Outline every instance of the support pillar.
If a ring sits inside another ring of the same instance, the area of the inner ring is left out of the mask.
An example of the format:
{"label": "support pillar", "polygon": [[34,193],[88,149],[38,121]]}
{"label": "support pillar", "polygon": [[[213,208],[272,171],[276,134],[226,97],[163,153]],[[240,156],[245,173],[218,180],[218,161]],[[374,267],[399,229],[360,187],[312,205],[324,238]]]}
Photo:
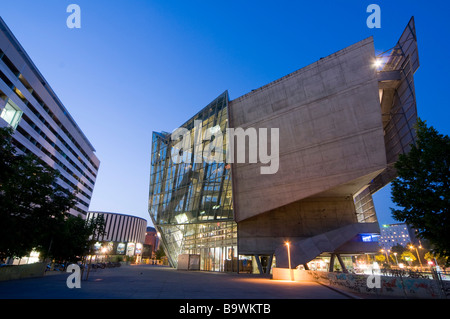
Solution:
{"label": "support pillar", "polygon": [[260,259],[258,254],[257,256],[256,254],[254,255],[257,265],[259,271],[261,275],[262,274],[264,273],[262,267]]}
{"label": "support pillar", "polygon": [[333,272],[334,268],[335,255],[336,254],[332,253],[330,258],[329,271],[329,272]]}
{"label": "support pillar", "polygon": [[348,272],[342,259],[340,255],[341,254],[336,254],[336,256],[339,262],[343,272],[346,273]]}
{"label": "support pillar", "polygon": [[273,260],[273,255],[272,253],[269,257],[268,264],[266,270],[266,274],[270,274],[271,269]]}

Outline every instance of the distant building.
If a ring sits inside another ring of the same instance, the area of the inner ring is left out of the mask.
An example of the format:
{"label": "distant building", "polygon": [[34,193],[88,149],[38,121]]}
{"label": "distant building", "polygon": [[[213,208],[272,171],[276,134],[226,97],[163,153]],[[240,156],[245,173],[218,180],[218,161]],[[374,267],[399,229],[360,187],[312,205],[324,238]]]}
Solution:
{"label": "distant building", "polygon": [[99,255],[122,255],[133,256],[142,255],[143,251],[143,246],[145,239],[147,221],[143,218],[127,215],[108,212],[88,212],[87,219],[95,218],[100,215],[104,217],[106,224],[106,234],[97,238],[97,242],[95,246],[96,254]]}
{"label": "distant building", "polygon": [[[157,232],[155,228],[149,226],[148,228],[147,226],[146,232],[144,245],[144,249],[145,251],[145,246],[149,246],[147,247],[149,248],[151,253],[155,253],[158,250],[159,246],[159,240]],[[149,258],[150,257],[153,255],[149,254]]]}
{"label": "distant building", "polygon": [[418,241],[415,235],[415,231],[409,225],[402,223],[397,224],[392,224],[382,225],[380,232],[380,236],[379,243],[382,248],[386,250],[390,250],[394,246],[398,244],[405,247],[408,243],[418,244]]}

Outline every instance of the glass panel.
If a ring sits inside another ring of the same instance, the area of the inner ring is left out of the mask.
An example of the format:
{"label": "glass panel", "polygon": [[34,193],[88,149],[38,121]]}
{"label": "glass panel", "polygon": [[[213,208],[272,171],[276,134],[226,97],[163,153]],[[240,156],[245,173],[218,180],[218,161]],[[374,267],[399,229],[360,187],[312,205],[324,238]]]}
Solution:
{"label": "glass panel", "polygon": [[[207,159],[205,154],[212,155],[209,151],[210,143],[222,133],[223,142],[219,137],[220,144],[226,145],[227,112],[228,96],[226,91],[181,127],[190,131],[191,145],[191,150],[182,150],[185,161],[180,163],[173,161],[172,156],[181,151],[173,147],[181,141],[171,139],[171,134],[164,132],[153,132],[150,179],[149,210],[153,223],[160,233],[167,254],[172,266],[177,267],[178,254],[200,254],[200,270],[224,271],[225,267],[225,260],[229,247],[234,247],[237,242],[236,224],[233,219],[232,204],[231,175],[230,165],[221,161],[212,161],[210,155]],[[200,154],[196,153],[194,146],[196,130],[201,131],[203,135],[200,141]],[[205,136],[210,139],[203,140]],[[206,135],[207,129],[210,135]]]}

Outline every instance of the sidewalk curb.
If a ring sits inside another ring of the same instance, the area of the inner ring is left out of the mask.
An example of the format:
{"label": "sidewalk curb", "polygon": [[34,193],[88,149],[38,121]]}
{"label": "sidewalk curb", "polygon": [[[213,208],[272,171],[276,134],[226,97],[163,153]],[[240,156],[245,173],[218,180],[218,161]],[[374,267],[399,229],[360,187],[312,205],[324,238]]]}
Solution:
{"label": "sidewalk curb", "polygon": [[316,283],[320,283],[319,284],[330,289],[346,296],[352,299],[356,299],[361,300],[366,299],[359,296],[355,295],[351,293],[334,287],[318,282]]}

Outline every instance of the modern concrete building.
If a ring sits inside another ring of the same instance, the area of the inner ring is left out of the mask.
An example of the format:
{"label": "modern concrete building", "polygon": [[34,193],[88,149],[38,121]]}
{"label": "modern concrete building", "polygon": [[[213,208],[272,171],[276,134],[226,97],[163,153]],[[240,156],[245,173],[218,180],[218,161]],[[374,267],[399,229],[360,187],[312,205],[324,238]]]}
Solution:
{"label": "modern concrete building", "polygon": [[105,226],[106,234],[95,239],[98,241],[95,245],[96,253],[99,255],[106,255],[110,256],[115,255],[124,255],[131,256],[142,255],[146,232],[147,222],[145,219],[138,217],[129,215],[107,212],[90,211],[87,216],[87,220],[101,216],[103,216],[106,224]]}
{"label": "modern concrete building", "polygon": [[[176,268],[179,255],[200,255],[200,270],[241,271],[250,267],[261,272],[270,272],[271,266],[283,267],[303,265],[320,256],[329,256],[333,265],[335,255],[343,266],[341,257],[362,253],[377,252],[379,228],[371,195],[397,176],[393,166],[399,154],[407,152],[415,139],[413,127],[417,117],[413,76],[419,65],[414,19],[411,19],[397,44],[391,49],[379,55],[375,54],[374,39],[370,37],[238,98],[230,100],[226,91],[171,134],[166,132],[153,132],[149,210],[154,225],[159,232],[171,264]],[[238,144],[241,136],[226,134],[231,127],[236,134],[238,128],[247,136],[248,144]],[[222,144],[227,153],[224,161],[217,161],[215,149]],[[252,132],[277,132],[266,140]],[[275,172],[264,173],[269,164],[276,166]],[[253,147],[260,150],[256,161],[252,151]],[[244,161],[238,159],[244,152],[246,156]]]}
{"label": "modern concrete building", "polygon": [[32,61],[18,41],[0,17],[0,127],[10,126],[14,129],[13,142],[19,152],[35,154],[40,159],[42,164],[56,169],[61,173],[58,182],[61,186],[71,191],[76,191],[77,201],[76,207],[70,210],[71,214],[86,217],[91,199],[100,163],[95,154],[94,148]]}

